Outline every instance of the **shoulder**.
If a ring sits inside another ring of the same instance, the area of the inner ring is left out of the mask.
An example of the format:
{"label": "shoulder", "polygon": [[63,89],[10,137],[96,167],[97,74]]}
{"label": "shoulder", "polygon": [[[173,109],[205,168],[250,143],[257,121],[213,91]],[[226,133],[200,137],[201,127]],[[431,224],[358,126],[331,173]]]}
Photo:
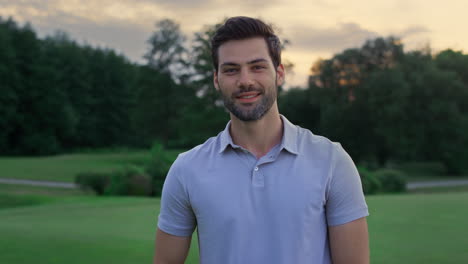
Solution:
{"label": "shoulder", "polygon": [[180,169],[187,170],[192,168],[198,168],[204,164],[204,163],[208,162],[216,157],[220,150],[221,146],[221,141],[220,137],[222,132],[221,132],[216,136],[212,137],[208,139],[203,143],[187,151],[180,153],[172,166]]}
{"label": "shoulder", "polygon": [[296,126],[297,130],[296,142],[298,149],[299,153],[305,153],[308,155],[312,155],[315,157],[319,157],[329,159],[334,159],[338,156],[341,156],[344,151],[340,143],[339,142],[335,142],[324,136],[314,134],[308,129]]}

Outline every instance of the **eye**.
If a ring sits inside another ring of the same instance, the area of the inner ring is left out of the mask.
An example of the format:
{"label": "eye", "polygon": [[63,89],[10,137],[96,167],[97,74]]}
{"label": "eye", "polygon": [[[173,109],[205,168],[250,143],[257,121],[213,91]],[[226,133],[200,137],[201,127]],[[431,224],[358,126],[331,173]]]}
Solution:
{"label": "eye", "polygon": [[228,74],[232,74],[237,72],[237,69],[235,68],[226,68],[221,72]]}
{"label": "eye", "polygon": [[265,69],[265,67],[261,65],[254,65],[252,68],[255,70],[260,70]]}

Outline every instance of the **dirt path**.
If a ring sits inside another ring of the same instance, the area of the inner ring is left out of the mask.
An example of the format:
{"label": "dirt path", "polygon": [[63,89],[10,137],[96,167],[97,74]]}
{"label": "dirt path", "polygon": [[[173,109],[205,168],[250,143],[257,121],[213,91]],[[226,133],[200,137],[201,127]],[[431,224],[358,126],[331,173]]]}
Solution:
{"label": "dirt path", "polygon": [[451,180],[435,181],[431,181],[415,182],[407,183],[407,189],[410,190],[423,188],[442,187],[458,186],[463,185],[468,185],[468,180],[464,179],[466,180]]}
{"label": "dirt path", "polygon": [[75,189],[77,188],[80,187],[73,183],[60,182],[48,181],[26,180],[12,179],[4,178],[0,178],[0,183],[7,184],[24,185],[41,186],[57,188],[60,188]]}
{"label": "dirt path", "polygon": [[[0,178],[0,183],[7,184],[24,185],[41,186],[57,188],[61,188],[74,189],[79,188],[79,186],[73,183],[60,182],[50,181],[24,180],[3,178]],[[423,188],[442,187],[457,186],[464,185],[468,185],[468,180],[459,180],[427,181],[415,182],[407,183],[407,189],[411,190]]]}

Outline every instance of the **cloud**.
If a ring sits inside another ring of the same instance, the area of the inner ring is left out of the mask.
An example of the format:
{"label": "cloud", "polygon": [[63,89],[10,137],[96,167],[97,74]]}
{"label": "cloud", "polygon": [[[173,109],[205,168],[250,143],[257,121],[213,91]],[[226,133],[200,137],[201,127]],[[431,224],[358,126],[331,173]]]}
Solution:
{"label": "cloud", "polygon": [[18,1],[0,0],[0,16],[5,17],[12,16],[15,21],[23,23],[30,22],[40,36],[51,35],[58,30],[66,32],[75,40],[96,46],[112,48],[124,54],[133,61],[142,61],[142,57],[146,50],[146,41],[154,29],[154,25],[157,20],[172,16],[171,12],[161,8],[151,1],[145,0],[126,0],[122,1],[102,0],[87,1],[69,0],[46,0],[40,1],[28,0]]}
{"label": "cloud", "polygon": [[200,7],[204,7],[209,4],[213,4],[215,0],[136,0],[136,2],[141,2],[153,4],[160,6],[176,8],[182,8],[184,9],[189,8]]}
{"label": "cloud", "polygon": [[302,50],[307,50],[313,52],[336,52],[346,48],[359,47],[367,40],[381,36],[388,36],[392,35],[404,39],[417,37],[431,31],[427,27],[420,25],[409,26],[403,29],[397,30],[389,30],[390,33],[384,34],[365,28],[356,23],[341,23],[335,27],[321,28],[310,26],[300,26],[290,27],[288,31],[291,43],[291,48],[296,48]]}
{"label": "cloud", "polygon": [[162,8],[156,1],[142,0],[138,0],[134,1],[130,0],[115,1],[111,0],[89,0],[85,1],[73,0],[45,0],[41,1],[25,0],[16,2],[5,0],[0,0],[0,14],[13,16],[16,19],[21,21],[38,20],[53,20],[57,16],[69,16],[72,18],[79,18],[83,20],[91,21],[97,24],[106,23],[113,21],[125,21],[126,23],[141,24],[153,23],[155,21],[164,17],[175,17],[177,9]]}
{"label": "cloud", "polygon": [[312,26],[298,26],[289,28],[288,32],[290,37],[291,47],[303,50],[308,50],[314,52],[335,52],[345,48],[356,47],[360,46],[368,39],[380,36],[377,32],[366,29],[355,23],[342,23],[337,25],[337,27],[329,28],[320,28]]}
{"label": "cloud", "polygon": [[106,23],[101,23],[97,24],[91,21],[85,20],[78,17],[72,17],[63,14],[54,16],[54,23],[47,21],[32,25],[41,33],[40,36],[51,35],[57,30],[64,31],[70,35],[72,39],[76,40],[80,43],[84,43],[105,48],[110,48],[119,53],[125,54],[126,57],[135,62],[142,62],[142,57],[146,50],[146,41],[150,36],[151,30],[131,24],[117,21]]}
{"label": "cloud", "polygon": [[410,26],[407,28],[403,30],[402,30],[398,33],[396,33],[396,36],[403,38],[410,37],[417,35],[424,34],[422,33],[427,33],[431,32],[428,28],[420,25],[416,25],[414,26]]}

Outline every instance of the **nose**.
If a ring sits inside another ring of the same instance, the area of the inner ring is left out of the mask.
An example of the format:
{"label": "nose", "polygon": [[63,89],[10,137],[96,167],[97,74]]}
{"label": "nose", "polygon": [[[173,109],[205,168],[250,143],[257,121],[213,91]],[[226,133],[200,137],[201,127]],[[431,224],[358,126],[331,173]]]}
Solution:
{"label": "nose", "polygon": [[238,80],[238,87],[249,87],[253,85],[253,81],[251,73],[246,69],[241,69]]}

